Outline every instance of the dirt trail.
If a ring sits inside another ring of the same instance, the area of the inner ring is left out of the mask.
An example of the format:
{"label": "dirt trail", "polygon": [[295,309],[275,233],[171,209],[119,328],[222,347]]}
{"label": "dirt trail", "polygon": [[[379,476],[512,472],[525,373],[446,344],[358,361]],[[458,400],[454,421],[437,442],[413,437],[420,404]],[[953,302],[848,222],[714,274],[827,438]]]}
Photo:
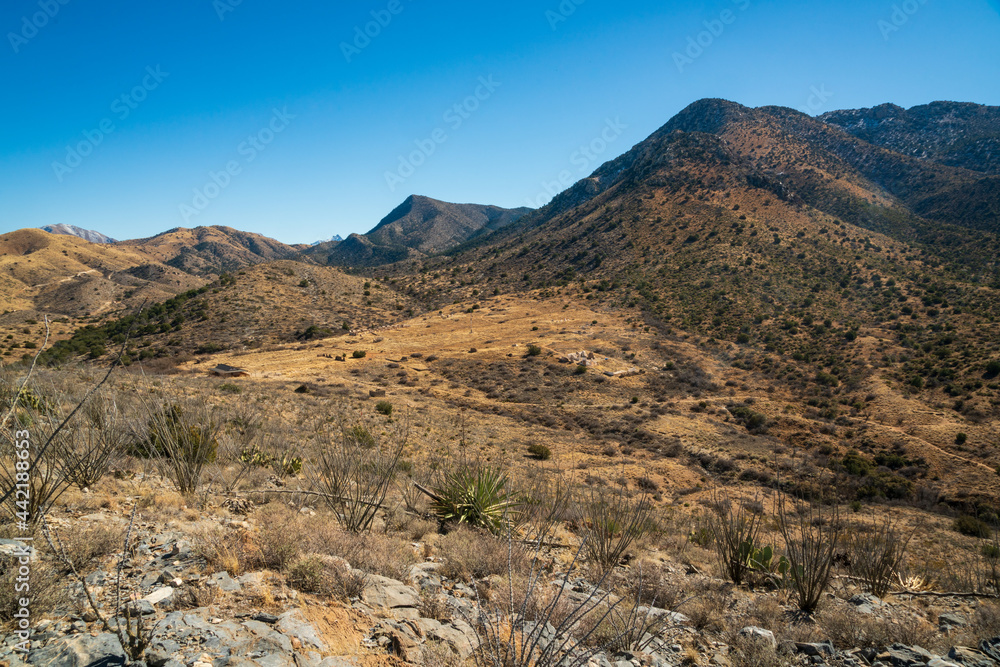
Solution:
{"label": "dirt trail", "polygon": [[56,281],[50,281],[50,282],[32,286],[32,289],[36,289],[48,286],[54,284],[59,284],[69,282],[82,276],[87,274],[94,273],[98,273],[98,269],[90,269],[92,270],[83,271],[79,272],[72,276]]}

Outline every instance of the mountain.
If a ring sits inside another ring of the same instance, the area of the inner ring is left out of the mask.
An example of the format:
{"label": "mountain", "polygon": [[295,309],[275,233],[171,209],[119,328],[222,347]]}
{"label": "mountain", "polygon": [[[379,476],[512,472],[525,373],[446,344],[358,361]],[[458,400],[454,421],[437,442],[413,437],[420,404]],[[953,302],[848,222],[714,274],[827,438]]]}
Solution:
{"label": "mountain", "polygon": [[261,263],[294,257],[308,246],[289,246],[268,237],[221,226],[191,228],[175,228],[150,238],[118,242],[117,246],[137,250],[163,264],[175,267],[193,275],[208,276],[234,270]]}
{"label": "mountain", "polygon": [[51,234],[66,235],[75,236],[93,243],[102,244],[116,243],[115,239],[107,236],[99,232],[83,229],[75,226],[63,224],[56,224],[39,228]]}
{"label": "mountain", "polygon": [[99,314],[145,301],[160,301],[182,291],[200,286],[204,281],[183,271],[156,261],[140,251],[115,244],[94,244],[75,236],[50,234],[39,229],[23,229],[0,235],[0,305],[4,310],[44,312],[72,316]]}
{"label": "mountain", "polygon": [[[917,397],[929,406],[954,406],[957,430],[965,419],[984,421],[1000,415],[1000,384],[994,382],[982,393],[985,364],[998,347],[995,320],[1000,304],[1000,225],[981,187],[995,177],[908,156],[861,140],[836,127],[793,110],[777,107],[749,108],[722,100],[703,100],[689,106],[644,141],[556,197],[549,205],[450,254],[422,261],[419,274],[409,263],[372,269],[373,278],[395,280],[430,310],[489,294],[587,300],[589,306],[627,315],[635,328],[650,327],[664,336],[701,336],[709,356],[758,375],[789,394],[788,400],[830,415],[844,414],[837,400],[863,407],[865,397],[890,386],[897,397]],[[932,438],[935,447],[954,446],[944,435]]]}
{"label": "mountain", "polygon": [[951,102],[935,102],[906,109],[890,103],[867,109],[835,111],[822,115],[820,119],[872,144],[890,149],[911,157],[993,175],[1000,175],[1000,107]]}
{"label": "mountain", "polygon": [[321,244],[308,252],[315,257],[323,257],[325,262],[332,265],[371,266],[444,252],[478,235],[500,229],[515,222],[531,210],[527,208],[507,209],[489,205],[448,203],[413,194],[365,235],[352,235],[342,242]]}

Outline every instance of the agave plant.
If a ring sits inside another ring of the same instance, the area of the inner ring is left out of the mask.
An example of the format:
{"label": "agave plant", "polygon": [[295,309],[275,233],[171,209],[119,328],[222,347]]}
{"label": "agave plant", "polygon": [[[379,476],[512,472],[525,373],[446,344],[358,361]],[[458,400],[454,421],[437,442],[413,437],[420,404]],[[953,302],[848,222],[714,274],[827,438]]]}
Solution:
{"label": "agave plant", "polygon": [[497,468],[484,466],[473,469],[459,469],[447,475],[442,483],[435,488],[430,509],[443,521],[455,521],[486,529],[495,534],[503,534],[520,513],[522,502],[508,490],[508,474]]}

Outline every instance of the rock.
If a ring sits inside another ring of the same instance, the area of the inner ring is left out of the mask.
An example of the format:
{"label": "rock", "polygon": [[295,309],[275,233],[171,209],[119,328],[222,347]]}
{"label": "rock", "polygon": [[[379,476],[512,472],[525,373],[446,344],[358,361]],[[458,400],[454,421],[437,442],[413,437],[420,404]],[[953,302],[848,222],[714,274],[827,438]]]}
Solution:
{"label": "rock", "polygon": [[133,615],[137,614],[141,616],[146,616],[155,614],[155,610],[151,602],[145,599],[141,599],[129,603],[128,606],[129,613]]}
{"label": "rock", "polygon": [[795,643],[796,648],[799,652],[809,656],[833,656],[836,652],[835,648],[831,642],[821,642],[819,643]]}
{"label": "rock", "polygon": [[0,539],[0,561],[7,559],[27,557],[31,563],[37,558],[36,550],[27,543],[11,539]]}
{"label": "rock", "polygon": [[873,614],[876,607],[882,606],[882,601],[877,597],[873,595],[865,593],[852,596],[848,601],[850,604],[854,605],[858,612],[868,614]]}
{"label": "rock", "polygon": [[772,647],[777,648],[777,643],[774,635],[771,631],[755,626],[748,626],[741,629],[738,634],[741,637],[751,639],[757,641],[762,641],[767,643]]}
{"label": "rock", "polygon": [[991,639],[982,641],[979,646],[980,651],[987,655],[995,661],[1000,662],[1000,637],[995,637]]}
{"label": "rock", "polygon": [[969,623],[962,615],[954,613],[945,613],[940,615],[939,614],[938,622],[939,626],[946,628],[959,627],[965,627]]}
{"label": "rock", "polygon": [[987,654],[975,649],[964,647],[953,647],[949,652],[947,657],[955,663],[967,667],[995,667],[995,662]]}
{"label": "rock", "polygon": [[415,589],[398,581],[377,575],[369,575],[361,597],[364,602],[374,607],[383,607],[391,609],[408,608],[418,608],[421,603],[420,597]]}
{"label": "rock", "polygon": [[236,592],[241,590],[242,588],[241,584],[231,578],[227,572],[219,572],[212,574],[209,578],[209,585],[213,585],[218,586],[219,590],[226,592]]}
{"label": "rock", "polygon": [[279,617],[275,615],[263,612],[260,612],[252,616],[252,620],[270,624],[274,624],[278,622]]}
{"label": "rock", "polygon": [[48,644],[43,648],[30,652],[28,659],[29,663],[40,666],[67,667],[110,667],[126,664],[126,657],[117,638],[112,633],[103,633],[96,636],[82,635],[61,638]]}
{"label": "rock", "polygon": [[939,657],[934,657],[931,661],[927,663],[928,667],[961,667],[955,663],[945,660]]}
{"label": "rock", "polygon": [[296,639],[304,646],[311,647],[323,652],[327,649],[315,630],[310,624],[303,620],[297,610],[293,610],[285,613],[280,616],[276,622],[276,629],[289,637]]}
{"label": "rock", "polygon": [[154,606],[170,598],[174,594],[174,589],[170,587],[163,587],[155,590],[144,598],[145,601]]}
{"label": "rock", "polygon": [[879,656],[880,660],[887,661],[896,667],[914,667],[926,665],[936,657],[932,654],[918,646],[911,647],[900,644],[894,644],[889,647],[885,653]]}

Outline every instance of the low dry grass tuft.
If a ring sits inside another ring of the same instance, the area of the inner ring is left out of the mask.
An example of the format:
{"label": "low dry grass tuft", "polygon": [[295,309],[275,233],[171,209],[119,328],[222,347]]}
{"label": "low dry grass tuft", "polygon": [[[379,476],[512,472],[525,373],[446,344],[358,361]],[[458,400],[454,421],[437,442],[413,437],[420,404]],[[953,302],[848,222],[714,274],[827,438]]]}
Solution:
{"label": "low dry grass tuft", "polygon": [[446,560],[440,572],[445,577],[470,583],[474,580],[483,579],[496,575],[507,575],[510,563],[517,574],[530,565],[528,556],[521,545],[486,533],[461,526],[438,541],[439,554]]}

